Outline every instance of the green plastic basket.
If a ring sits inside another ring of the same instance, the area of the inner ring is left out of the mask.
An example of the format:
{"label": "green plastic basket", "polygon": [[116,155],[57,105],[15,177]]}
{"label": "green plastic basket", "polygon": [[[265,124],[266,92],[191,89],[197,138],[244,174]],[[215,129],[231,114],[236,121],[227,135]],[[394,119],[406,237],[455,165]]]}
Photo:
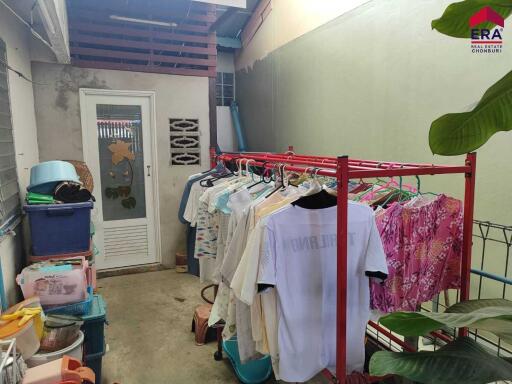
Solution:
{"label": "green plastic basket", "polygon": [[272,369],[270,356],[268,355],[256,360],[252,360],[244,364],[241,363],[239,354],[237,340],[235,336],[229,340],[223,342],[223,349],[226,353],[233,366],[238,379],[245,384],[261,384],[268,380],[272,373]]}

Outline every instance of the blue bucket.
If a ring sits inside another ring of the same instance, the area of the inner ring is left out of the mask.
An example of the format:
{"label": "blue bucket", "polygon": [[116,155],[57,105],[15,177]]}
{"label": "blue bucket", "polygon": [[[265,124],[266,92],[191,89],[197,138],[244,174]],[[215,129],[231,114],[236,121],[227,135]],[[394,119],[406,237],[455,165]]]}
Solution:
{"label": "blue bucket", "polygon": [[26,189],[30,192],[53,195],[56,186],[62,182],[67,181],[80,182],[75,167],[69,162],[54,160],[56,161],[51,161],[43,162],[32,167],[31,169],[30,184]]}
{"label": "blue bucket", "polygon": [[256,360],[252,360],[244,364],[241,363],[238,349],[237,338],[235,337],[223,342],[223,348],[231,362],[235,370],[236,375],[241,382],[245,384],[261,384],[268,380],[272,373],[272,369],[270,356],[268,355]]}

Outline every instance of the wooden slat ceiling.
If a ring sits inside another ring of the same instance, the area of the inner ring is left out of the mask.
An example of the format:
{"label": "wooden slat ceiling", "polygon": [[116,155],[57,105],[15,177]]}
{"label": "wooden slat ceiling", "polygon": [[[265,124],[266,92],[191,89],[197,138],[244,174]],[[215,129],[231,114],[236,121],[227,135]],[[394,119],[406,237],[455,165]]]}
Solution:
{"label": "wooden slat ceiling", "polygon": [[[216,19],[215,6],[188,0],[67,0],[72,64],[79,67],[112,69],[183,75],[216,77],[216,59],[217,51],[215,34],[209,32],[210,26]],[[173,27],[110,19],[111,15],[137,19],[177,24]]]}

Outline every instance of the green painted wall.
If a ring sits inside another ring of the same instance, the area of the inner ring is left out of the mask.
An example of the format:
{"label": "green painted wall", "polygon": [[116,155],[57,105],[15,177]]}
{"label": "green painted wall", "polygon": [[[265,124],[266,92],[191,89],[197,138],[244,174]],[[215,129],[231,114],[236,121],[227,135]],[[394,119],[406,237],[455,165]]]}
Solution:
{"label": "green painted wall", "polygon": [[[237,96],[250,150],[282,151],[292,144],[299,153],[335,155],[346,154],[354,157],[395,161],[463,163],[463,157],[433,157],[428,146],[428,132],[431,121],[445,113],[468,110],[476,103],[487,88],[512,69],[512,26],[504,28],[505,45],[503,54],[488,55],[471,53],[469,41],[447,37],[431,30],[430,21],[440,16],[450,1],[374,0],[293,41],[255,62],[252,67],[237,71]],[[500,133],[493,137],[478,153],[477,195],[476,218],[512,225],[512,203],[509,199],[512,188],[512,133]],[[462,197],[463,176],[422,177],[422,190],[443,191]]]}
{"label": "green painted wall", "polygon": [[[469,41],[450,38],[430,29],[430,21],[440,16],[450,1],[374,0],[293,41],[255,62],[252,67],[237,71],[236,81],[242,121],[250,150],[282,151],[293,144],[297,153],[335,155],[345,154],[354,157],[395,161],[462,164],[464,156],[450,158],[431,155],[428,145],[429,124],[444,113],[470,110],[487,88],[512,69],[512,18],[508,19],[504,34],[505,45],[503,54],[489,55],[471,53]],[[478,153],[476,208],[474,217],[512,226],[512,132],[496,134]],[[458,197],[463,196],[464,176],[421,177],[423,191],[445,192]],[[484,269],[503,275],[506,256],[506,246],[488,242]],[[483,287],[486,297],[501,297],[502,285],[486,282]],[[476,240],[473,267],[480,268],[481,241]],[[503,240],[503,234],[493,231],[494,236]],[[477,287],[478,279],[473,278],[473,288]]]}

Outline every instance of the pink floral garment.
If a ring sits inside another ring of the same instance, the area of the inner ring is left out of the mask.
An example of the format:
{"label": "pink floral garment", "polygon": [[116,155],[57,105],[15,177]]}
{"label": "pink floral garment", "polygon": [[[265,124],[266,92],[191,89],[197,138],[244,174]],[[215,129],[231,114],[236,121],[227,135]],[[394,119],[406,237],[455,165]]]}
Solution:
{"label": "pink floral garment", "polygon": [[371,307],[383,312],[404,311],[415,311],[420,304],[431,300],[439,293],[448,288],[460,288],[460,269],[462,253],[462,228],[463,218],[461,201],[444,195],[440,195],[432,201],[420,206],[405,207],[398,203],[392,205],[381,214],[376,217],[377,226],[380,232],[386,256],[389,273],[386,281],[381,284],[372,280],[371,287]]}

